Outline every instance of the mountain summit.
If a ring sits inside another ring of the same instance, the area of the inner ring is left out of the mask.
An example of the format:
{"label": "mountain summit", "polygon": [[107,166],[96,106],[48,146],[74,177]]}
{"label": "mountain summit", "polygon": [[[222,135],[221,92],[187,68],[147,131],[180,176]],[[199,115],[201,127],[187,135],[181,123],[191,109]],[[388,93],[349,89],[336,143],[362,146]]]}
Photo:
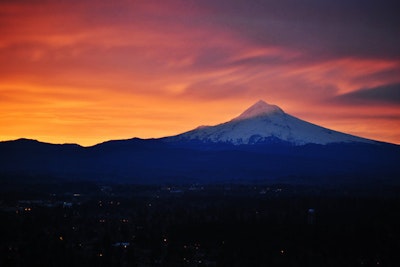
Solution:
{"label": "mountain summit", "polygon": [[271,105],[262,100],[260,100],[246,110],[240,115],[233,120],[241,120],[271,114],[282,114],[284,113],[282,109],[275,105]]}
{"label": "mountain summit", "polygon": [[214,126],[206,126],[200,127],[188,132],[169,138],[172,141],[194,141],[218,143],[230,143],[235,145],[250,144],[254,144],[287,143],[293,145],[318,144],[326,145],[332,143],[349,143],[353,142],[364,143],[372,143],[374,141],[331,130],[305,121],[285,113],[282,109],[275,105],[271,105],[261,100],[260,100],[247,109],[240,115],[230,121]]}

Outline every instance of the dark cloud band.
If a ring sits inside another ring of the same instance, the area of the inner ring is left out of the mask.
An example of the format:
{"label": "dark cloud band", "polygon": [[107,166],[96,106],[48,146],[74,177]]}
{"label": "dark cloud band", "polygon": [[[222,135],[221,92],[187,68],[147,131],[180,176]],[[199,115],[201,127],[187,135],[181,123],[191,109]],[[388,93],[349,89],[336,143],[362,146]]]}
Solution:
{"label": "dark cloud band", "polygon": [[335,100],[341,103],[346,104],[389,104],[400,105],[400,83],[392,84],[386,85],[370,88],[365,88],[352,92],[338,96],[337,96]]}

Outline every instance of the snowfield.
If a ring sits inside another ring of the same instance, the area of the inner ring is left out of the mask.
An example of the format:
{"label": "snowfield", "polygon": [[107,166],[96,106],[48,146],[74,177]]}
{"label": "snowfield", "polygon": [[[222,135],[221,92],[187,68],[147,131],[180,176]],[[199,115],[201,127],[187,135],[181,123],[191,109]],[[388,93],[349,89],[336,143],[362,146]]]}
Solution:
{"label": "snowfield", "polygon": [[281,141],[290,143],[294,145],[319,144],[359,142],[366,143],[373,143],[374,141],[350,135],[332,130],[312,124],[285,113],[282,109],[275,105],[271,105],[261,100],[260,100],[237,117],[228,122],[213,126],[203,126],[182,134],[172,137],[181,140],[196,140],[206,142],[216,142],[231,143],[236,145],[247,144],[252,144]]}

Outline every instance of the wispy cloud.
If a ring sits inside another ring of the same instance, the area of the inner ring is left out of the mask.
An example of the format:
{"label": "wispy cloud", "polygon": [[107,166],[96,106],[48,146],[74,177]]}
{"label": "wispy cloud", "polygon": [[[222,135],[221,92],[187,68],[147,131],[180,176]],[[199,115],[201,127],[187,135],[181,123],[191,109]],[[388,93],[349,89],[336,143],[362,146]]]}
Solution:
{"label": "wispy cloud", "polygon": [[381,104],[389,104],[393,105],[400,106],[400,83],[396,84],[391,84],[370,88],[364,88],[357,90],[344,94],[337,96],[336,99],[338,102],[350,105],[358,105]]}
{"label": "wispy cloud", "polygon": [[[396,89],[400,83],[400,38],[398,34],[400,19],[395,9],[396,1],[377,2],[372,0],[328,1],[311,0],[303,1],[242,0],[200,1],[170,0],[166,1],[141,0],[137,1],[122,0],[113,2],[102,0],[42,1],[22,0],[18,1],[1,1],[0,6],[0,110],[0,125],[4,126],[0,138],[31,136],[49,136],[48,129],[55,130],[54,123],[63,131],[53,133],[53,140],[73,140],[86,144],[113,138],[134,136],[149,137],[173,134],[204,124],[216,123],[238,114],[255,100],[262,99],[280,105],[289,112],[310,116],[326,126],[337,127],[325,114],[336,114],[339,107],[343,114],[356,112],[365,116],[345,120],[365,125],[371,115],[362,103],[375,103],[374,116],[390,114],[387,105],[397,106],[399,101]],[[347,125],[336,130],[352,130]],[[336,99],[327,104],[326,99]]]}

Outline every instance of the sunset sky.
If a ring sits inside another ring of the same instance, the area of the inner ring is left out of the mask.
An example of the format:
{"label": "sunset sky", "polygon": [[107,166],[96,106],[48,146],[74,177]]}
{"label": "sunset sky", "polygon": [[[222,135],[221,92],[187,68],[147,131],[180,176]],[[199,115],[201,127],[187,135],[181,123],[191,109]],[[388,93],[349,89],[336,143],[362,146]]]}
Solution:
{"label": "sunset sky", "polygon": [[212,125],[229,120],[260,99],[279,106],[287,113],[325,127],[368,138],[400,144],[400,19],[397,1],[355,0],[278,0],[197,0],[174,0],[170,1],[132,0],[115,1],[103,0],[1,0],[0,5],[0,140],[10,140],[25,137],[53,143],[76,143],[87,146],[111,139],[146,138],[174,135],[202,125]]}

